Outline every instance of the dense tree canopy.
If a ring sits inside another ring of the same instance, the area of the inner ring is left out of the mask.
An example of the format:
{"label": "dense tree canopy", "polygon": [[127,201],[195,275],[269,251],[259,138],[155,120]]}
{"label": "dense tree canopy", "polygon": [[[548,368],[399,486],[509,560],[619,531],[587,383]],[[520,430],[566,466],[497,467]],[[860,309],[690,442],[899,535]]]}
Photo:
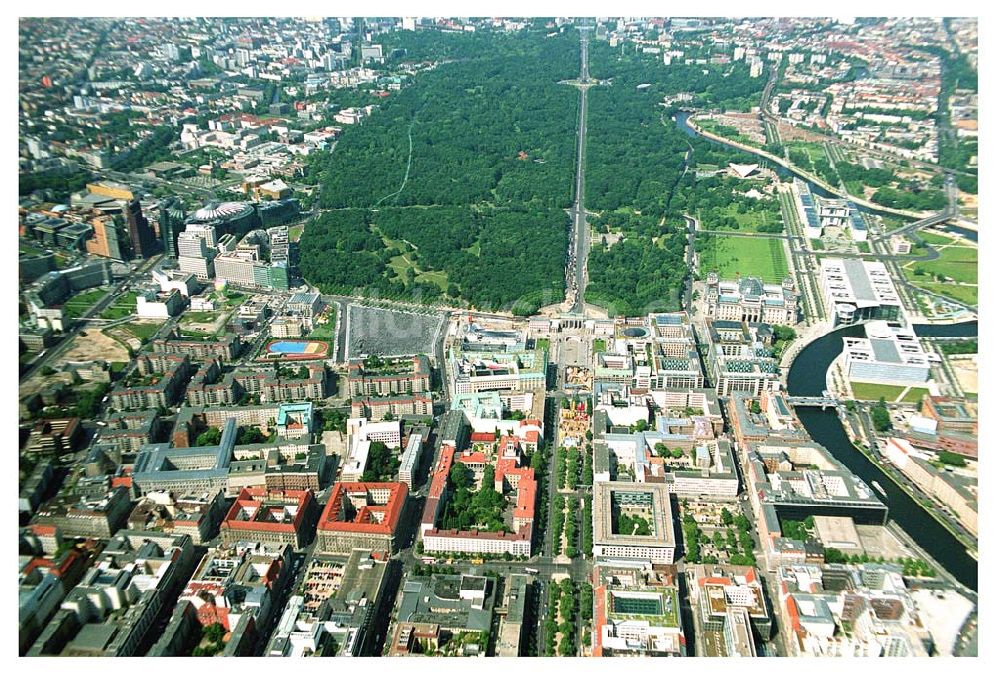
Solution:
{"label": "dense tree canopy", "polygon": [[510,527],[505,525],[503,517],[506,501],[503,495],[495,490],[493,466],[489,465],[485,468],[480,489],[474,491],[470,489],[472,483],[469,469],[460,463],[454,465],[449,476],[452,492],[448,499],[441,525],[442,529],[452,529],[465,530],[476,528],[492,531],[511,531]]}
{"label": "dense tree canopy", "polygon": [[449,286],[459,297],[480,308],[511,308],[521,313],[533,313],[539,306],[560,300],[564,293],[563,270],[569,222],[568,214],[559,209],[443,207],[415,208],[381,208],[376,211],[349,209],[325,212],[306,228],[301,244],[303,275],[327,293],[348,293],[368,287],[386,294],[412,297],[418,290],[431,300],[443,293],[439,286],[398,276],[390,262],[403,256],[423,272],[445,272]]}
{"label": "dense tree canopy", "polygon": [[492,36],[461,60],[445,62],[415,77],[415,82],[391,97],[365,123],[347,129],[328,161],[312,166],[322,174],[322,208],[371,207],[381,203],[404,205],[449,205],[488,202],[498,204],[531,204],[566,207],[571,201],[577,92],[558,81],[574,77],[579,57],[578,40],[569,35],[547,38],[522,36],[515,41],[520,50],[503,49],[512,39]]}
{"label": "dense tree canopy", "polygon": [[508,309],[525,314],[562,299],[569,219],[564,210],[572,201],[578,92],[558,81],[574,77],[579,66],[579,43],[574,30],[548,37],[541,33],[462,35],[400,32],[384,40],[391,61],[444,60],[385,101],[363,124],[346,129],[334,152],[309,161],[308,180],[320,185],[319,207],[327,210],[306,227],[301,244],[301,269],[304,277],[326,292],[349,293],[368,291],[381,295],[427,301],[446,295],[479,308]]}
{"label": "dense tree canopy", "polygon": [[678,231],[662,239],[662,247],[642,238],[626,238],[616,243],[606,250],[601,246],[595,246],[590,255],[588,267],[590,279],[586,293],[588,301],[607,307],[612,314],[635,316],[654,311],[676,311],[679,307],[679,298],[683,280],[687,272],[684,262],[685,236]]}
{"label": "dense tree canopy", "polygon": [[[626,236],[609,247],[597,236],[588,261],[589,281],[586,293],[587,301],[607,307],[612,314],[638,315],[651,311],[676,311],[687,270],[684,259],[685,239],[681,215],[740,202],[745,210],[777,210],[777,203],[767,205],[732,193],[738,186],[724,178],[696,182],[693,171],[685,171],[686,164],[711,163],[721,167],[732,161],[747,161],[747,154],[725,149],[685,135],[670,118],[676,109],[663,104],[664,97],[684,92],[693,94],[690,106],[747,109],[759,96],[766,78],[750,78],[747,65],[662,64],[662,57],[615,49],[602,42],[590,42],[590,75],[611,82],[589,89],[586,189],[587,208],[603,212],[593,221],[598,233],[615,232]],[[711,211],[708,219],[725,227],[732,216]],[[780,217],[775,216],[768,230],[780,229]]]}

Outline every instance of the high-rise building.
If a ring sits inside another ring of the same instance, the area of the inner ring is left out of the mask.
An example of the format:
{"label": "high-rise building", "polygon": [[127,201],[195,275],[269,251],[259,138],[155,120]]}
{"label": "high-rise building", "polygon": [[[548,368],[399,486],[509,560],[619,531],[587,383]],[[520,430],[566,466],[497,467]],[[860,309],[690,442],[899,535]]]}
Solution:
{"label": "high-rise building", "polygon": [[149,258],[156,252],[156,241],[153,231],[143,213],[138,198],[128,201],[123,210],[133,250],[136,258]]}
{"label": "high-rise building", "polygon": [[194,274],[200,280],[209,280],[215,275],[214,264],[215,250],[209,247],[208,237],[214,238],[214,228],[208,227],[209,232],[192,231],[189,225],[187,230],[179,234],[177,241],[178,265],[182,271]]}
{"label": "high-rise building", "polygon": [[160,201],[158,220],[159,235],[164,252],[169,256],[174,258],[178,257],[178,238],[182,231],[185,215],[180,201],[173,197]]}
{"label": "high-rise building", "polygon": [[288,226],[271,227],[267,230],[270,241],[270,259],[272,264],[282,262],[289,263],[289,251]]}

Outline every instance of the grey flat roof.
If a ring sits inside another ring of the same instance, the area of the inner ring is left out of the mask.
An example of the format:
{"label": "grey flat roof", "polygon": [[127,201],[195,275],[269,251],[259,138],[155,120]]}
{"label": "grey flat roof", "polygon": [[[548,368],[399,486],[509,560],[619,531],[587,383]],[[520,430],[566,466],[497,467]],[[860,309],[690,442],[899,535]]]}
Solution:
{"label": "grey flat roof", "polygon": [[857,259],[847,258],[843,262],[846,275],[855,299],[860,301],[877,302],[876,296],[869,280],[868,273],[862,261]]}
{"label": "grey flat roof", "polygon": [[889,339],[883,339],[875,338],[870,340],[875,357],[879,362],[894,363],[902,363],[895,342]]}

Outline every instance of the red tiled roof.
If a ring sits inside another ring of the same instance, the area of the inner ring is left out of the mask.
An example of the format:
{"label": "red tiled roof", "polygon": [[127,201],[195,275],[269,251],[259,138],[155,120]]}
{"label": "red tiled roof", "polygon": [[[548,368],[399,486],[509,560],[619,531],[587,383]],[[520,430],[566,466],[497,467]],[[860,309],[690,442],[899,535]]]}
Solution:
{"label": "red tiled roof", "polygon": [[[313,498],[311,490],[300,491],[296,490],[280,491],[269,491],[261,486],[260,487],[243,488],[223,520],[221,525],[222,529],[232,529],[246,531],[297,532],[303,523],[307,509]],[[238,520],[237,515],[245,508],[252,508],[255,514],[263,505],[267,499],[283,499],[286,498],[294,499],[297,506],[297,512],[291,521],[282,523],[250,520]]]}
{"label": "red tiled roof", "polygon": [[[332,493],[317,527],[318,530],[330,532],[362,532],[391,535],[395,532],[408,492],[407,486],[400,482],[373,483],[357,482],[339,482],[334,485]],[[388,488],[390,492],[385,506],[371,506],[361,509],[353,522],[338,520],[341,502],[348,493],[368,492],[380,488]],[[363,514],[384,509],[385,515],[381,523],[367,522],[358,522]]]}
{"label": "red tiled roof", "polygon": [[474,464],[478,463],[485,464],[487,460],[485,453],[481,452],[471,452],[462,454],[458,457],[458,461],[467,464]]}

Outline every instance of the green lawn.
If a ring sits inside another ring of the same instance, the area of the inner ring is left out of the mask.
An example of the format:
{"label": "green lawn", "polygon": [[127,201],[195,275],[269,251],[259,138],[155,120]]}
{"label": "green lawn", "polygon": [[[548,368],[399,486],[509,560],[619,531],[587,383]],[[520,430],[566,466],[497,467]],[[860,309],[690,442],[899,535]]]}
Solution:
{"label": "green lawn", "polygon": [[304,224],[300,224],[289,227],[289,242],[298,242],[300,239],[304,230]]}
{"label": "green lawn", "polygon": [[101,313],[101,318],[112,320],[120,319],[135,313],[136,309],[136,292],[128,292],[115,299],[114,302]]}
{"label": "green lawn", "polygon": [[593,350],[596,354],[596,352],[602,352],[606,351],[606,341],[603,339],[595,339],[593,343]]}
{"label": "green lawn", "polygon": [[926,388],[916,387],[912,387],[902,399],[903,402],[914,403],[919,403],[923,398],[923,396],[929,393]]}
{"label": "green lawn", "polygon": [[940,295],[952,298],[965,304],[974,306],[978,304],[978,286],[965,286],[952,283],[941,283],[921,281],[917,278],[914,282],[919,287]]}
{"label": "green lawn", "polygon": [[215,306],[218,307],[219,303],[224,303],[227,308],[232,308],[237,306],[246,300],[247,296],[246,294],[232,290],[227,290],[223,292],[217,292],[214,297],[216,304]]}
{"label": "green lawn", "polygon": [[[906,274],[911,281],[934,281],[939,274],[961,283],[978,284],[978,251],[970,247],[948,247],[940,250],[941,257],[933,261],[915,261],[905,266]],[[918,270],[922,270],[925,274],[917,274]]]}
{"label": "green lawn", "polygon": [[[412,251],[393,256],[387,265],[395,272],[397,278],[404,283],[406,283],[406,271],[411,268],[414,273],[414,280],[418,282],[429,283],[437,285],[442,291],[446,291],[448,286],[448,280],[447,273],[437,270],[421,271],[413,258],[416,254]],[[392,246],[391,240],[387,240],[387,246]],[[405,246],[401,241],[400,245]]]}
{"label": "green lawn", "polygon": [[702,239],[699,248],[700,271],[703,278],[711,271],[717,271],[722,279],[734,279],[737,273],[743,276],[756,276],[769,283],[779,283],[788,273],[788,267],[781,239],[761,237],[738,237],[710,236]]}
{"label": "green lawn", "polygon": [[405,281],[405,274],[407,269],[413,269],[415,274],[417,269],[415,264],[412,259],[410,253],[406,253],[394,256],[389,261],[388,266],[394,271],[397,278],[402,281]]}
{"label": "green lawn", "polygon": [[106,294],[107,290],[98,288],[82,292],[66,300],[63,305],[65,315],[69,318],[76,318],[81,316]]}
{"label": "green lawn", "polygon": [[418,273],[415,278],[417,282],[422,282],[436,284],[442,291],[446,292],[448,287],[448,277],[446,272],[440,271],[427,271]]}
{"label": "green lawn", "polygon": [[[894,402],[902,394],[906,387],[901,386],[855,382],[851,382],[851,387],[854,393],[855,398],[859,400],[870,400],[877,401],[883,396],[888,403]],[[928,391],[925,387],[911,387],[901,402],[918,403]]]}
{"label": "green lawn", "polygon": [[932,245],[945,245],[953,243],[954,239],[950,237],[927,230],[922,230],[917,233],[917,236]]}
{"label": "green lawn", "polygon": [[180,323],[211,323],[218,319],[220,312],[198,312],[189,310],[184,313]]}
{"label": "green lawn", "polygon": [[[739,225],[738,232],[757,232],[757,225],[770,225],[775,223],[784,224],[780,215],[760,210],[749,211],[745,213],[739,213],[736,204],[732,203],[719,210],[719,216],[732,216]],[[704,228],[710,230],[721,229],[715,227],[712,217],[699,210],[698,218]],[[730,228],[720,228],[728,230]]]}
{"label": "green lawn", "polygon": [[164,322],[131,322],[119,326],[130,333],[137,338],[145,342],[151,338],[162,326]]}

